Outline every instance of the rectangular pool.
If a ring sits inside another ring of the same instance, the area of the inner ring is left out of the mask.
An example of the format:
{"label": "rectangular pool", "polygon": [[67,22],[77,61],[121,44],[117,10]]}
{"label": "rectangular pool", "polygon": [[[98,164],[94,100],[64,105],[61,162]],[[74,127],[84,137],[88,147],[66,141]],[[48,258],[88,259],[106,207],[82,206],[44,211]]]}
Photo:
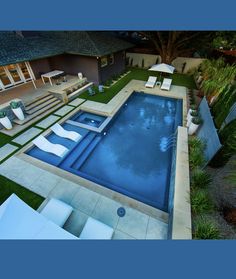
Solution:
{"label": "rectangular pool", "polygon": [[77,144],[67,139],[61,138],[52,133],[47,138],[52,142],[59,143],[69,148],[70,152],[62,159],[52,154],[46,153],[35,147],[28,151],[27,154],[87,179],[132,198],[164,211],[168,211],[168,199],[172,158],[172,147],[174,143],[174,134],[178,126],[182,126],[182,100],[163,97],[140,93],[133,93],[113,118],[105,129],[102,134],[65,123],[64,128],[79,132],[83,137]]}

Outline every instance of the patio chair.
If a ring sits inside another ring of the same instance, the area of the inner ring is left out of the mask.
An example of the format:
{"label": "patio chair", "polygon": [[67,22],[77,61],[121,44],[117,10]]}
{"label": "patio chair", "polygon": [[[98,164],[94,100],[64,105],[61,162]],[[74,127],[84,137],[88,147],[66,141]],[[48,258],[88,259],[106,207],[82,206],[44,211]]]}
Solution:
{"label": "patio chair", "polygon": [[70,139],[71,140],[76,142],[80,140],[82,136],[78,133],[74,131],[69,131],[65,129],[58,123],[57,123],[53,125],[50,129],[57,135],[61,137]]}
{"label": "patio chair", "polygon": [[161,86],[162,91],[163,90],[165,90],[169,91],[172,83],[172,79],[166,78],[165,77]]}
{"label": "patio chair", "polygon": [[103,85],[99,85],[98,88],[98,89],[100,93],[104,93],[104,86]]}
{"label": "patio chair", "polygon": [[111,239],[114,232],[114,229],[103,223],[90,217],[89,217],[79,237],[81,239]]}
{"label": "patio chair", "polygon": [[152,88],[154,87],[156,83],[157,77],[151,76],[149,76],[148,80],[145,85],[145,87]]}
{"label": "patio chair", "polygon": [[40,135],[32,141],[37,147],[43,151],[54,154],[55,155],[60,157],[64,157],[65,155],[69,150],[69,149],[62,145],[58,144],[51,143],[51,142],[47,140],[44,136]]}
{"label": "patio chair", "polygon": [[57,199],[53,198],[51,198],[44,208],[42,210],[40,213],[41,214],[48,219],[57,225],[61,227],[63,227],[63,226],[71,214],[73,210],[73,208],[69,205]]}
{"label": "patio chair", "polygon": [[89,87],[88,89],[89,93],[89,96],[92,96],[96,94],[95,90],[93,88]]}
{"label": "patio chair", "polygon": [[78,78],[81,80],[83,77],[83,75],[80,71],[78,74]]}

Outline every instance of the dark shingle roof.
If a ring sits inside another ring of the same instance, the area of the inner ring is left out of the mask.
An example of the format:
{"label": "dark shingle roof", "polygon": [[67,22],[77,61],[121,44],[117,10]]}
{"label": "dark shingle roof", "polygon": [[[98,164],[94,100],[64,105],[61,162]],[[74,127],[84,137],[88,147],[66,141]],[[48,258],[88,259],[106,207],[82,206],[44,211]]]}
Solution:
{"label": "dark shingle roof", "polygon": [[44,32],[38,32],[37,36],[23,37],[20,36],[14,32],[0,32],[0,65],[5,65],[24,61],[28,61],[46,57],[58,55],[64,53],[68,53],[89,56],[101,56],[120,51],[132,47],[133,45],[127,42],[111,36],[108,36],[102,32],[67,31],[46,31]]}

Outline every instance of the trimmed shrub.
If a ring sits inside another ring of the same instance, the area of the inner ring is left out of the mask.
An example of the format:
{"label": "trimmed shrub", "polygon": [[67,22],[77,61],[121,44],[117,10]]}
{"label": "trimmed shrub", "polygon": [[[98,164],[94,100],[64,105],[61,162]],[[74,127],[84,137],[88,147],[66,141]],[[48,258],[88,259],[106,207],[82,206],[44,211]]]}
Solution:
{"label": "trimmed shrub", "polygon": [[194,234],[193,234],[195,239],[219,239],[220,237],[219,231],[217,227],[216,228],[216,224],[209,220],[205,217],[200,217],[195,221],[194,228]]}
{"label": "trimmed shrub", "polygon": [[193,169],[197,167],[201,167],[204,165],[205,161],[204,153],[205,145],[201,140],[196,137],[189,137],[189,160],[190,168]]}
{"label": "trimmed shrub", "polygon": [[210,212],[213,210],[213,205],[210,199],[209,198],[208,193],[206,190],[200,189],[196,189],[198,190],[192,190],[191,193],[191,200],[192,212],[195,214],[201,214],[205,213]]}
{"label": "trimmed shrub", "polygon": [[208,187],[212,180],[210,175],[205,171],[198,168],[194,169],[191,176],[191,187],[194,188],[204,188]]}
{"label": "trimmed shrub", "polygon": [[4,111],[0,111],[0,118],[4,118],[6,116],[6,112]]}

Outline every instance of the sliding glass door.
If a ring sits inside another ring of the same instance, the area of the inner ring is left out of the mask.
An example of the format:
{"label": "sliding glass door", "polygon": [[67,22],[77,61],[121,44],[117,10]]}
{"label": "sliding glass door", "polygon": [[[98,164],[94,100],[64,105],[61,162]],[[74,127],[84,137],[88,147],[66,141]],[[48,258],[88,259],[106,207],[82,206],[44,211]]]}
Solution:
{"label": "sliding glass door", "polygon": [[32,74],[31,76],[30,71],[31,71],[29,63],[25,62],[20,63],[16,64],[12,64],[5,66],[0,66],[0,91],[1,89],[3,90],[15,85],[17,85],[21,83],[24,83],[28,81],[33,79]]}

